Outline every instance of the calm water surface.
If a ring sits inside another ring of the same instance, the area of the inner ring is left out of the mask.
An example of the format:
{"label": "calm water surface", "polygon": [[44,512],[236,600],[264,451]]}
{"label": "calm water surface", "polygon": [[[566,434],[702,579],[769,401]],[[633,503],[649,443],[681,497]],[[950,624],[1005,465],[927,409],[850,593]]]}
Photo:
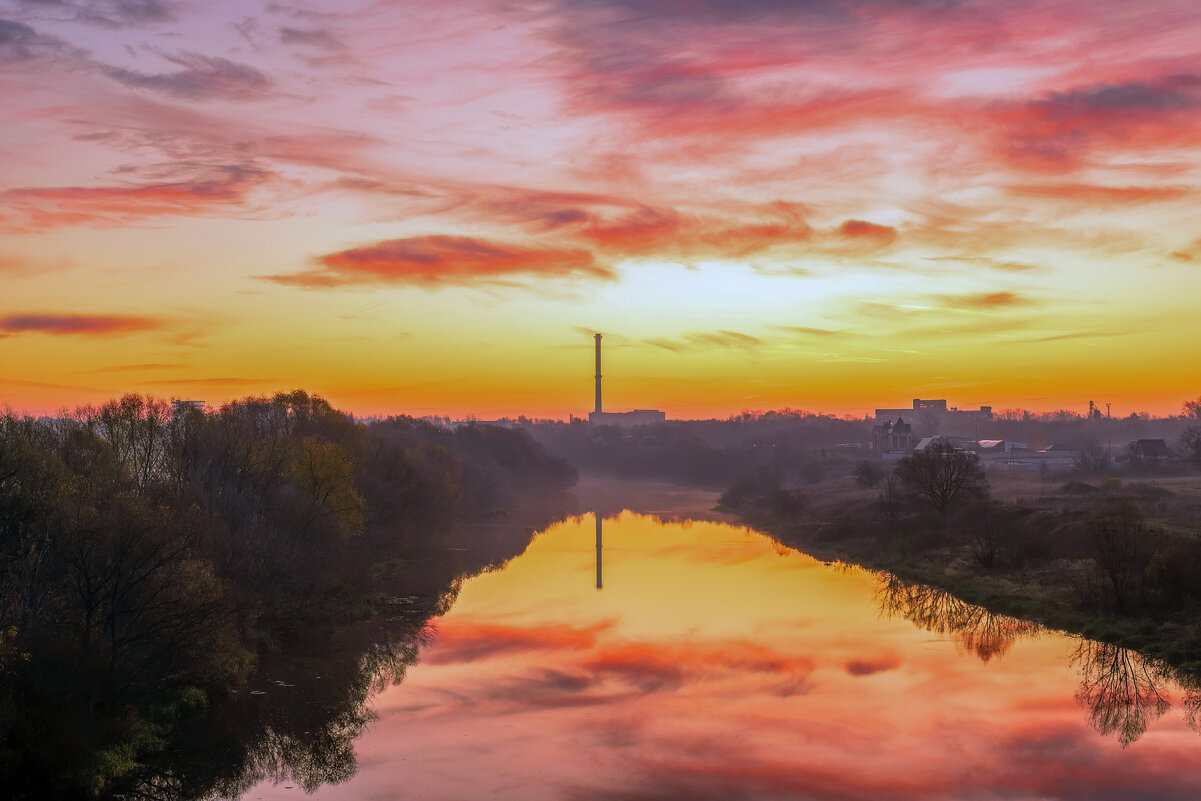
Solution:
{"label": "calm water surface", "polygon": [[[449,613],[431,622],[430,640],[402,684],[385,689],[372,704],[378,719],[357,743],[358,771],[348,782],[316,790],[316,799],[923,799],[1189,799],[1201,797],[1201,737],[1189,725],[1201,695],[1187,692],[1131,653],[1090,644],[961,604],[942,594],[808,558],[745,528],[713,523],[673,523],[630,513],[604,519],[599,589],[596,519],[587,515],[539,533],[525,553],[500,570],[470,579]],[[264,783],[247,792],[245,799],[297,798],[304,794],[296,785]]]}

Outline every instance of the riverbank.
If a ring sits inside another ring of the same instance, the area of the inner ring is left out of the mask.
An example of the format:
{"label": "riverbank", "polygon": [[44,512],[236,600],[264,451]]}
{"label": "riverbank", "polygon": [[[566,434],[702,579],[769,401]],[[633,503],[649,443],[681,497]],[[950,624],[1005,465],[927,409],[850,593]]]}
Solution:
{"label": "riverbank", "polygon": [[[848,562],[948,591],[960,599],[997,613],[1036,622],[1046,627],[1129,648],[1177,668],[1201,671],[1201,617],[1190,586],[1197,567],[1201,533],[1196,525],[1201,478],[1140,481],[1102,488],[1099,481],[1043,482],[1023,476],[993,479],[992,503],[966,506],[944,517],[890,496],[886,489],[862,489],[847,479],[825,482],[795,494],[790,504],[804,510],[780,509],[780,498],[748,498],[731,511],[743,522],[818,558]],[[1099,566],[1094,522],[1120,508],[1137,510],[1139,525],[1132,535],[1126,564],[1113,565],[1130,587],[1131,600],[1119,611],[1108,600],[1108,577]]]}

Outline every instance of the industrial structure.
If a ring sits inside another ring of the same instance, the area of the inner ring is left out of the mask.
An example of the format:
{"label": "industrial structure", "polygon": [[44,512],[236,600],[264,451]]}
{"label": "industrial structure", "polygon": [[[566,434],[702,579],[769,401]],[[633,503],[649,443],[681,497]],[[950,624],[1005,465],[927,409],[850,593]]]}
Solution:
{"label": "industrial structure", "polygon": [[661,411],[644,409],[622,412],[604,412],[602,406],[602,385],[601,350],[602,334],[596,332],[594,336],[595,346],[595,410],[588,415],[589,422],[596,425],[607,425],[628,427],[660,423],[665,422],[665,413]]}
{"label": "industrial structure", "polygon": [[961,410],[957,407],[948,408],[946,399],[918,399],[914,398],[910,408],[875,408],[875,420],[884,420],[908,414],[912,418],[918,415],[933,415],[961,421],[972,420],[991,420],[993,416],[992,406],[980,406],[978,410]]}

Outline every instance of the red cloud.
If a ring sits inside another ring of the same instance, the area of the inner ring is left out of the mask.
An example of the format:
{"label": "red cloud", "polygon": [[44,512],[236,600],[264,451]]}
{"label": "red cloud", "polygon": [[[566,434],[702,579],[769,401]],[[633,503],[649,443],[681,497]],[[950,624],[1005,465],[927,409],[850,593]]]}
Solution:
{"label": "red cloud", "polygon": [[888,655],[870,659],[855,659],[848,661],[845,665],[845,669],[848,674],[859,677],[895,669],[900,665],[900,659],[895,655]]}
{"label": "red cloud", "polygon": [[470,237],[435,235],[387,241],[317,257],[318,269],[298,273],[262,276],[266,280],[281,284],[311,288],[375,283],[432,286],[451,284],[504,283],[520,277],[564,277],[577,276],[606,279],[616,277],[611,269],[597,262],[591,252],[580,249],[523,247],[494,243]]}
{"label": "red cloud", "polygon": [[896,229],[891,227],[860,220],[847,220],[840,226],[839,231],[843,236],[853,238],[868,237],[880,239],[886,239],[890,241],[896,237]]}
{"label": "red cloud", "polygon": [[1069,171],[1085,165],[1097,156],[1128,149],[1146,152],[1175,147],[1194,147],[1201,143],[1201,76],[1183,74],[1144,80],[1092,85],[1070,91],[1051,93],[1031,102],[991,107],[985,115],[995,128],[996,147],[1000,155],[1014,167],[1043,172],[1050,170]]}
{"label": "red cloud", "polygon": [[679,685],[686,676],[717,670],[732,670],[795,678],[808,676],[814,668],[813,660],[803,656],[783,654],[755,643],[740,641],[729,641],[718,644],[702,644],[669,646],[661,643],[627,643],[600,648],[582,667],[603,674],[615,675],[645,690]]}
{"label": "red cloud", "polygon": [[198,214],[243,203],[250,192],[271,178],[272,173],[249,167],[229,165],[202,168],[183,180],[100,187],[77,187],[16,188],[0,193],[0,220],[4,220],[4,206],[10,210],[4,226],[17,231],[37,231],[64,226],[118,226],[154,217]]}
{"label": "red cloud", "polygon": [[1170,186],[1109,186],[1080,183],[1054,183],[1011,186],[1008,191],[1015,194],[1100,205],[1119,203],[1138,203],[1168,201],[1185,197],[1196,192],[1192,187]]}
{"label": "red cloud", "polygon": [[837,232],[842,241],[834,247],[840,250],[849,248],[853,251],[872,251],[888,247],[896,241],[898,234],[896,228],[855,219],[851,219],[842,223]]}
{"label": "red cloud", "polygon": [[151,318],[128,316],[101,316],[45,314],[26,314],[22,315],[11,315],[0,319],[0,330],[9,333],[37,332],[58,335],[82,334],[87,335],[106,335],[123,334],[156,329],[162,327],[162,322]]}
{"label": "red cloud", "polygon": [[687,257],[699,255],[722,257],[744,256],[783,244],[807,242],[813,233],[804,219],[805,207],[793,203],[777,202],[754,208],[754,213],[759,219],[729,221],[685,214],[673,208],[655,208],[642,206],[625,215],[605,218],[573,208],[564,208],[553,218],[566,236],[582,239],[598,249],[624,255],[659,254],[666,257]]}
{"label": "red cloud", "polygon": [[527,628],[497,625],[465,623],[455,623],[438,628],[436,632],[436,646],[423,653],[422,661],[432,664],[452,664],[472,662],[500,655],[541,650],[575,650],[592,648],[597,637],[607,626],[601,625],[579,628],[564,626],[549,626],[538,628]]}
{"label": "red cloud", "polygon": [[601,246],[625,252],[645,252],[672,241],[686,224],[685,218],[673,209],[664,210],[642,207],[624,217],[602,220],[594,219],[581,230],[580,235],[589,241]]}

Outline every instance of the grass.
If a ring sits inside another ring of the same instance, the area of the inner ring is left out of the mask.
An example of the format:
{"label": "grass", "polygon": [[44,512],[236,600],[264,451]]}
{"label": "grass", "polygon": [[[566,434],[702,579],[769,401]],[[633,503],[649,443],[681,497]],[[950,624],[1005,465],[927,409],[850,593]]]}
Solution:
{"label": "grass", "polygon": [[[1050,549],[1046,557],[991,571],[980,567],[960,537],[930,544],[869,536],[841,536],[856,527],[856,520],[873,520],[878,529],[880,489],[861,489],[849,478],[837,478],[804,488],[811,502],[803,519],[778,520],[753,509],[739,509],[744,520],[788,545],[828,560],[836,559],[891,573],[905,581],[932,586],[990,611],[1035,622],[1051,628],[1132,649],[1178,667],[1201,668],[1201,617],[1182,612],[1159,620],[1144,616],[1120,616],[1091,609],[1082,599],[1090,561],[1082,558],[1066,558]],[[1125,478],[1119,487],[1111,481],[1104,492],[1094,485],[1083,491],[1086,480],[1075,479],[1067,484],[1062,476],[1043,481],[1036,476],[1017,474],[990,475],[992,498],[1039,516],[1041,526],[1070,527],[1113,498],[1129,498],[1143,507],[1150,529],[1164,538],[1195,539],[1201,536],[1201,476]]]}

